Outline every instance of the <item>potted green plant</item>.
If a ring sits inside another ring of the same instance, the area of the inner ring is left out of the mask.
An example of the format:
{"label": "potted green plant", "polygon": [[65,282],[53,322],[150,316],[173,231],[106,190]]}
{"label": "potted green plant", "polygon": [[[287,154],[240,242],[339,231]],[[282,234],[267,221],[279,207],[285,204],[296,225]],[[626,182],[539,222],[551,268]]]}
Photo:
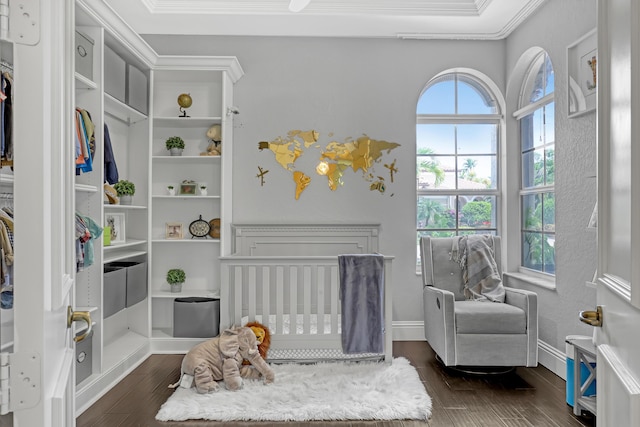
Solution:
{"label": "potted green plant", "polygon": [[185,146],[184,140],[178,136],[172,136],[167,139],[165,143],[167,150],[169,150],[172,156],[180,156]]}
{"label": "potted green plant", "polygon": [[135,184],[127,180],[120,180],[113,185],[113,187],[116,191],[120,199],[120,203],[124,205],[130,205],[132,202],[132,197],[135,193]]}
{"label": "potted green plant", "polygon": [[175,194],[175,189],[173,185],[168,185],[167,187],[168,193],[169,195],[174,196]]}
{"label": "potted green plant", "polygon": [[184,270],[177,268],[173,269],[170,269],[167,273],[166,279],[171,288],[171,292],[181,292],[182,286],[186,278],[186,274],[185,274]]}

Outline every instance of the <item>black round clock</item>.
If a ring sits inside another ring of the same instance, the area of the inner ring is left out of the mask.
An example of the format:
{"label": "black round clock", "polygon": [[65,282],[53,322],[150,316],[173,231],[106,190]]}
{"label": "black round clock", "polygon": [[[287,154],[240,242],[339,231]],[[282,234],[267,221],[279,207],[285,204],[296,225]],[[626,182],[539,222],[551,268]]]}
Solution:
{"label": "black round clock", "polygon": [[189,226],[189,231],[192,235],[192,238],[196,237],[199,238],[207,238],[211,228],[210,224],[206,221],[202,219],[202,215],[200,215],[198,219],[192,222]]}

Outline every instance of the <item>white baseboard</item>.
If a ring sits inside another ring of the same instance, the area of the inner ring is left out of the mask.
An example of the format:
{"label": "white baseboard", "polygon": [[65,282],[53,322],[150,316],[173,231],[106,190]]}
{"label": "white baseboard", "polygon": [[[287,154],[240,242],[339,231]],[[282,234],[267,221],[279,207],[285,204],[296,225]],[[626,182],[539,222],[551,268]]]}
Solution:
{"label": "white baseboard", "polygon": [[394,341],[425,341],[424,328],[424,321],[393,321],[393,332],[392,336]]}
{"label": "white baseboard", "polygon": [[[540,364],[564,380],[566,380],[566,357],[565,353],[561,351],[541,340],[538,340],[538,360]],[[420,321],[393,321],[393,341],[425,341],[424,330],[424,322]]]}
{"label": "white baseboard", "polygon": [[561,351],[541,340],[538,340],[538,359],[540,364],[548,369],[564,380],[566,381],[566,357],[565,353]]}

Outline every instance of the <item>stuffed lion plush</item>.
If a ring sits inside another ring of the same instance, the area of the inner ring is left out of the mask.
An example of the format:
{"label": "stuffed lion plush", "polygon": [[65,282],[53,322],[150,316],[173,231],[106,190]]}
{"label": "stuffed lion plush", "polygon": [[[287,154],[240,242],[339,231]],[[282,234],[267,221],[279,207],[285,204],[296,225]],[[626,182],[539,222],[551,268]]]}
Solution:
{"label": "stuffed lion plush", "polygon": [[[264,360],[270,340],[270,335],[267,327],[256,322],[252,322],[243,327],[235,326],[222,332],[219,336],[203,342],[197,345],[188,352],[183,359],[181,367],[182,376],[181,385],[184,386],[184,375],[192,376],[194,381],[197,392],[203,394],[216,391],[220,388],[217,381],[223,381],[229,390],[239,390],[243,384],[243,378],[258,379],[263,375],[265,384],[271,383],[275,380],[274,372]],[[259,345],[266,341],[263,356],[260,351]],[[242,361],[249,361],[245,366]]]}

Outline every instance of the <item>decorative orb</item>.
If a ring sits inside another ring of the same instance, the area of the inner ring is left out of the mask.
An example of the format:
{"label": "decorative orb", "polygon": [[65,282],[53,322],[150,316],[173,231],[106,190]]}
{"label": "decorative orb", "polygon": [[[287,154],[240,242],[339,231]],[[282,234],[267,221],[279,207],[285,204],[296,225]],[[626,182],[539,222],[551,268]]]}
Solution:
{"label": "decorative orb", "polygon": [[179,95],[177,101],[180,107],[185,108],[189,108],[192,104],[192,99],[190,95],[191,94],[186,94],[184,93]]}

